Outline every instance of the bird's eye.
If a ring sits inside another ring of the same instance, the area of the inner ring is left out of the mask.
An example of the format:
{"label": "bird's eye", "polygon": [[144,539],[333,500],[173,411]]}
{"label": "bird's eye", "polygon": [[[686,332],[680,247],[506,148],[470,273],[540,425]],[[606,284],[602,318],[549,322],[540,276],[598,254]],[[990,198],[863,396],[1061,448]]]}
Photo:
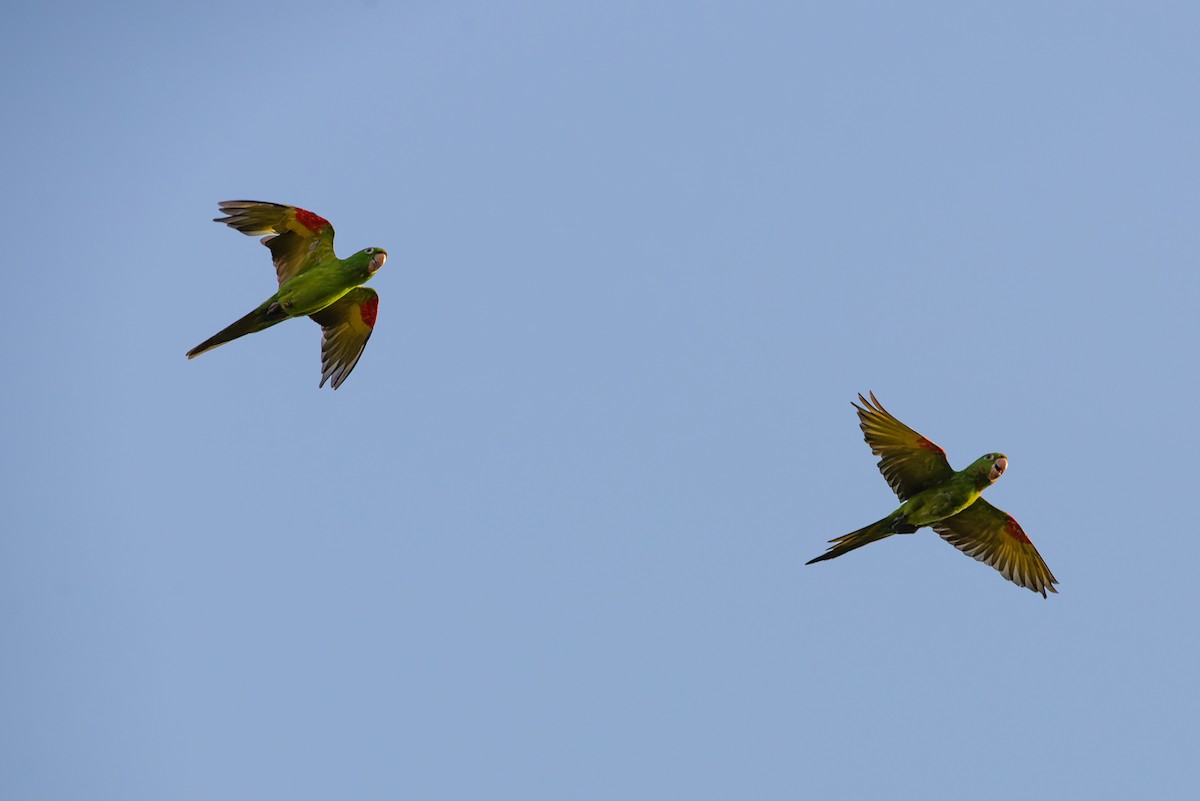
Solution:
{"label": "bird's eye", "polygon": [[375,248],[371,247],[367,248],[366,248],[364,252],[368,254],[372,254],[375,252]]}

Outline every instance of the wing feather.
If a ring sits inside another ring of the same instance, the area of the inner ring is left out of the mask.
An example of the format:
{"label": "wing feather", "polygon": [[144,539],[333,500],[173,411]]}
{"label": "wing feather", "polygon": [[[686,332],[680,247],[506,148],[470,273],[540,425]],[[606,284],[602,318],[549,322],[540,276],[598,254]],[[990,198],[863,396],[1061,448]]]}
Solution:
{"label": "wing feather", "polygon": [[903,501],[931,486],[947,481],[954,473],[941,448],[901,422],[884,409],[874,395],[870,392],[870,401],[859,394],[861,405],[855,404],[864,438],[875,455],[881,456],[878,467],[890,486]]}
{"label": "wing feather", "polygon": [[327,220],[311,212],[297,207],[256,201],[236,200],[219,202],[219,209],[228,216],[213,219],[248,235],[265,235],[261,241],[271,252],[280,285],[318,263],[334,257],[334,229]]}
{"label": "wing feather", "polygon": [[1009,581],[1046,596],[1047,591],[1056,593],[1055,585],[1057,581],[1035,547],[1014,518],[981,498],[961,512],[931,526],[941,537],[964,553],[994,568]]}
{"label": "wing feather", "polygon": [[378,308],[378,295],[374,290],[361,286],[353,289],[336,302],[316,313],[309,316],[323,328],[321,387],[329,380],[333,389],[337,389],[356,366],[372,333]]}

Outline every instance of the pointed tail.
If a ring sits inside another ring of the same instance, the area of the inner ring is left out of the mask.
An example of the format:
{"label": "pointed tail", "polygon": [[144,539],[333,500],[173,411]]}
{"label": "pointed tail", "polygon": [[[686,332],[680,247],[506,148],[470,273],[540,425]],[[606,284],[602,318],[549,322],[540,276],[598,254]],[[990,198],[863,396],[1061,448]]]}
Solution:
{"label": "pointed tail", "polygon": [[192,358],[225,343],[248,334],[261,331],[289,318],[273,297],[254,310],[187,352],[187,359]]}
{"label": "pointed tail", "polygon": [[[893,514],[858,530],[829,541],[831,545],[825,553],[807,562],[809,564],[834,558],[868,544],[900,532],[896,528],[897,519]],[[901,531],[906,527],[900,526]]]}

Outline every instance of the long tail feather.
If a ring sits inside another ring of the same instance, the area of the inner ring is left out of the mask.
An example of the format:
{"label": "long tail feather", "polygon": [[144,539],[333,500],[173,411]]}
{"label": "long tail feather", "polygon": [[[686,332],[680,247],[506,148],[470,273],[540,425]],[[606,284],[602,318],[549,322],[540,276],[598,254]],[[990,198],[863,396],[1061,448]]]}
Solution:
{"label": "long tail feather", "polygon": [[807,562],[809,564],[834,558],[873,542],[886,538],[898,532],[894,526],[896,519],[890,515],[885,518],[861,529],[831,540],[831,546],[825,553]]}
{"label": "long tail feather", "polygon": [[248,334],[264,330],[289,318],[273,298],[192,349],[187,354],[188,360],[192,358],[225,343]]}

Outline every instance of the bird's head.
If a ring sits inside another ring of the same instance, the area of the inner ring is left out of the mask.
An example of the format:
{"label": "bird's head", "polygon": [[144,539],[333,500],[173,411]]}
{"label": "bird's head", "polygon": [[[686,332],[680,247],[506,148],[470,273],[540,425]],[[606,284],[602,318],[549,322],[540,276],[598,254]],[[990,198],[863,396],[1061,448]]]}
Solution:
{"label": "bird's head", "polygon": [[387,252],[382,248],[374,247],[370,247],[361,251],[356,255],[360,255],[364,258],[367,267],[368,273],[372,275],[382,267],[386,260],[387,256]]}
{"label": "bird's head", "polygon": [[986,484],[994,483],[1007,469],[1007,457],[1001,453],[989,453],[981,457],[972,464],[969,471],[985,480]]}

